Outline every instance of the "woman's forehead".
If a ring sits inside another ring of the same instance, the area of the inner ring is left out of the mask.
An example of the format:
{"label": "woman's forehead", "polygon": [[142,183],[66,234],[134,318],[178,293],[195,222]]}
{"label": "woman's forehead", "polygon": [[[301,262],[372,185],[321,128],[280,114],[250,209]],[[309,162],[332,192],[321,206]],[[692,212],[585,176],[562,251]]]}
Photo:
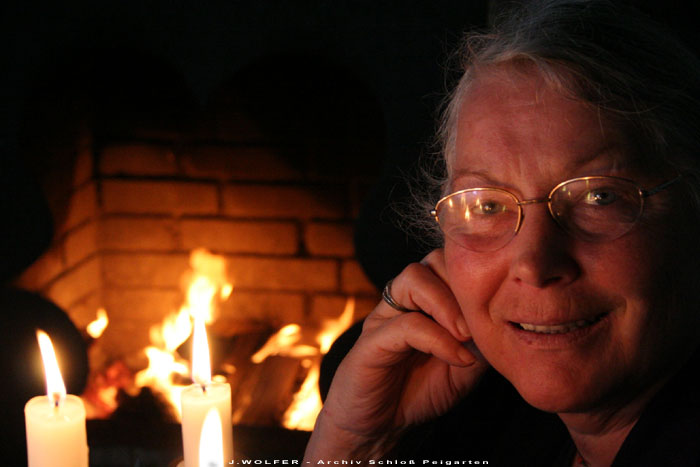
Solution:
{"label": "woman's forehead", "polygon": [[613,124],[592,106],[562,93],[536,73],[509,73],[506,68],[479,74],[463,97],[456,126],[455,152],[450,171],[453,175],[472,172],[508,177],[510,171],[521,175],[530,173],[549,172],[565,175],[569,173],[575,174],[577,169],[592,166],[591,170],[605,170],[598,165],[615,166],[627,165],[633,152],[628,150],[628,141],[618,125]]}

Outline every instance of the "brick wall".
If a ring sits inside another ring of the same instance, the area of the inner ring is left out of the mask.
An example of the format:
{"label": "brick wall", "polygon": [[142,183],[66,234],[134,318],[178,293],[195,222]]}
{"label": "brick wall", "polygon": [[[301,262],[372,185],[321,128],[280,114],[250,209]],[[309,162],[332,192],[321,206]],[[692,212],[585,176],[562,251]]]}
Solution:
{"label": "brick wall", "polygon": [[148,328],[179,307],[183,300],[181,284],[191,250],[203,247],[226,258],[229,276],[235,285],[233,295],[222,305],[215,329],[221,335],[247,331],[253,327],[274,329],[293,322],[314,326],[322,319],[341,314],[347,297],[357,298],[357,317],[365,315],[376,303],[377,292],[365,277],[353,255],[352,225],[363,190],[370,182],[365,178],[311,178],[289,166],[273,147],[191,144],[184,151],[171,141],[147,142],[109,142],[78,154],[81,174],[76,173],[64,222],[58,228],[52,248],[22,274],[17,285],[41,292],[67,311],[78,327],[83,327],[94,318],[97,307],[105,307],[112,321],[102,339],[110,359],[130,355],[148,344]]}
{"label": "brick wall", "polygon": [[[183,304],[182,277],[187,270],[190,250],[202,247],[227,259],[228,273],[235,287],[212,330],[223,336],[252,331],[274,331],[290,322],[313,328],[323,319],[341,314],[348,296],[356,298],[356,319],[365,315],[377,304],[377,290],[369,283],[353,255],[352,230],[364,195],[382,170],[383,130],[375,99],[347,76],[314,61],[299,64],[293,60],[284,81],[266,82],[275,77],[267,65],[246,71],[214,91],[207,106],[198,109],[180,85],[173,85],[172,70],[120,66],[94,75],[72,75],[68,89],[56,80],[33,104],[35,111],[27,129],[29,159],[39,171],[57,224],[53,244],[16,282],[19,287],[38,291],[66,310],[80,329],[94,319],[97,308],[105,307],[111,321],[100,342],[106,360],[128,358],[148,344],[148,329]],[[150,90],[125,88],[125,83],[140,87],[147,81]],[[139,69],[138,79],[118,75]],[[99,90],[100,94],[78,95],[85,89]],[[110,79],[110,85],[94,84],[97,79]]]}
{"label": "brick wall", "polygon": [[[217,320],[209,327],[213,364],[230,377],[236,424],[277,425],[309,370],[308,361],[280,354],[255,365],[249,360],[270,335],[289,323],[301,324],[302,344],[311,344],[326,320],[341,316],[349,297],[356,299],[355,320],[364,317],[376,304],[380,295],[364,274],[354,256],[353,229],[364,195],[382,172],[384,128],[375,98],[344,71],[313,60],[272,61],[244,71],[214,91],[206,105],[197,106],[170,69],[161,69],[150,59],[125,66],[131,56],[107,61],[107,69],[82,61],[84,73],[70,73],[66,80],[41,79],[48,88],[36,94],[24,131],[24,152],[43,187],[56,224],[52,246],[17,279],[16,286],[40,292],[65,310],[81,330],[96,317],[97,310],[105,307],[111,321],[104,334],[89,349],[93,377],[117,360],[135,371],[148,365],[143,349],[149,344],[149,329],[182,306],[191,250],[204,248],[225,258],[234,293],[219,305]],[[285,70],[284,80],[279,80],[279,69]]]}

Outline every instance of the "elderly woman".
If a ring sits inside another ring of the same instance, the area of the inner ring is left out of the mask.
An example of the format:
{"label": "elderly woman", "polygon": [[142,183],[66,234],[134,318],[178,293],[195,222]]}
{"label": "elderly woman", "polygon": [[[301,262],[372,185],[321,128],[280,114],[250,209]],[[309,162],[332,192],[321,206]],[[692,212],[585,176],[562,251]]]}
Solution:
{"label": "elderly woman", "polygon": [[[568,0],[539,2],[512,16],[492,34],[470,39],[466,69],[445,111],[442,139],[446,176],[432,214],[443,234],[444,245],[405,270],[384,288],[384,299],[366,319],[361,336],[339,367],[306,452],[307,462],[391,458],[405,453],[449,453],[451,459],[482,461],[507,465],[700,465],[700,405],[696,380],[700,329],[698,251],[700,245],[698,169],[700,162],[700,67],[694,56],[642,15],[602,1]],[[443,424],[410,439],[410,426],[419,426],[440,415]],[[499,373],[508,383],[498,386]],[[494,449],[483,451],[482,440]]]}

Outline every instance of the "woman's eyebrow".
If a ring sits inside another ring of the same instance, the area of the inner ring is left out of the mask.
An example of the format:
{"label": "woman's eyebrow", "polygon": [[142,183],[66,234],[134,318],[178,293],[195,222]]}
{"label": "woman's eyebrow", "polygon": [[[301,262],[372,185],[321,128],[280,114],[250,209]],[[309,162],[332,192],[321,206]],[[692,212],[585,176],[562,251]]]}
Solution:
{"label": "woman's eyebrow", "polygon": [[608,170],[617,170],[622,165],[621,157],[624,153],[624,147],[618,142],[611,142],[592,152],[588,155],[574,160],[566,167],[567,173],[573,174],[588,167],[604,165]]}
{"label": "woman's eyebrow", "polygon": [[[607,169],[612,170],[616,170],[626,165],[620,158],[624,151],[623,146],[618,143],[614,142],[601,147],[600,148],[570,162],[565,169],[567,176],[576,176],[576,173],[590,166],[603,166]],[[502,181],[497,180],[492,174],[484,170],[472,168],[462,168],[455,170],[453,177],[453,182],[462,178],[473,178],[485,183],[493,185],[505,185]]]}
{"label": "woman's eyebrow", "polygon": [[459,169],[454,172],[452,183],[456,181],[464,178],[468,178],[477,179],[487,185],[501,185],[502,183],[498,181],[485,171],[481,170],[467,169]]}

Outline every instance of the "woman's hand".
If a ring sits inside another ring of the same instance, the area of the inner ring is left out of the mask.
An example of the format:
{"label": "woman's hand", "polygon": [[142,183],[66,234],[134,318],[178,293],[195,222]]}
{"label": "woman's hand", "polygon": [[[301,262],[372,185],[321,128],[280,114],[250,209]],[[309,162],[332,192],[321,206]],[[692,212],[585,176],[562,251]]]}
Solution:
{"label": "woman's hand", "polygon": [[435,250],[420,263],[411,264],[392,282],[391,293],[396,302],[407,308],[422,312],[400,312],[382,301],[366,319],[361,336],[338,368],[306,452],[306,461],[323,460],[364,459],[380,456],[388,451],[403,427],[431,419],[447,411],[474,386],[488,365],[467,349],[471,339],[468,328],[457,303],[446,282],[443,250]]}

